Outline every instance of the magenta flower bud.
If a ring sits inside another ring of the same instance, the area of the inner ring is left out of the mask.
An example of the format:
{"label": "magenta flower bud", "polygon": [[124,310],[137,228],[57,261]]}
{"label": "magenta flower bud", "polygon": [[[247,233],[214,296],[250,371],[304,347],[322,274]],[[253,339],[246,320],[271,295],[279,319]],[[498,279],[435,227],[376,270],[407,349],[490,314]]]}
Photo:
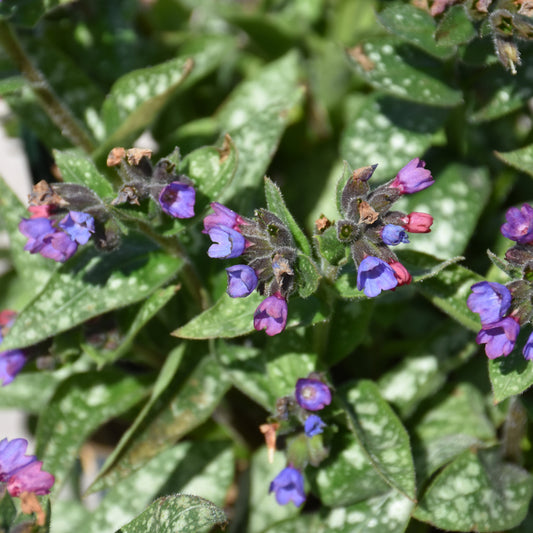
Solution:
{"label": "magenta flower bud", "polygon": [[403,224],[406,231],[413,233],[427,233],[431,231],[430,228],[433,222],[433,217],[429,214],[417,212],[413,212],[401,218]]}
{"label": "magenta flower bud", "polygon": [[383,227],[381,232],[381,236],[385,244],[394,246],[403,243],[409,243],[409,240],[405,230],[402,226],[392,224],[388,224]]}
{"label": "magenta flower bud", "polygon": [[11,383],[24,366],[27,360],[27,358],[23,351],[19,350],[7,350],[9,351],[0,352],[0,383],[5,386]]}
{"label": "magenta flower bud", "polygon": [[218,226],[224,226],[235,230],[239,230],[239,225],[245,223],[243,218],[235,212],[223,205],[217,202],[212,202],[210,205],[215,212],[216,213],[208,215],[204,219],[204,233],[208,233],[211,228]]}
{"label": "magenta flower bud", "polygon": [[501,233],[507,238],[521,244],[531,243],[533,240],[533,208],[527,204],[523,204],[520,209],[513,207],[509,208],[505,215],[507,222],[501,226]]}
{"label": "magenta flower bud", "polygon": [[322,409],[331,403],[331,392],[328,386],[320,380],[309,378],[299,378],[296,384],[295,395],[297,403],[303,408],[309,411],[317,411]]}
{"label": "magenta flower bud", "polygon": [[374,297],[380,294],[382,290],[389,290],[395,288],[398,284],[395,272],[387,263],[376,257],[368,256],[363,259],[358,268],[357,277],[357,290],[363,290],[367,297]]}
{"label": "magenta flower bud", "polygon": [[288,466],[282,470],[270,484],[269,493],[275,492],[276,501],[281,505],[285,505],[292,501],[296,507],[298,507],[303,504],[306,498],[304,490],[304,483],[302,473],[294,467]]}
{"label": "magenta flower bud", "polygon": [[316,435],[323,433],[323,428],[327,426],[318,415],[311,414],[306,418],[304,425],[304,431],[307,437],[311,438]]}
{"label": "magenta flower bud", "polygon": [[234,298],[245,297],[252,293],[258,285],[258,279],[254,269],[246,265],[235,265],[230,267],[226,268],[228,279],[228,285],[227,292],[229,296]]}
{"label": "magenta flower bud", "polygon": [[29,205],[28,210],[31,214],[31,219],[36,218],[47,218],[56,210],[56,206],[49,204],[42,205]]}
{"label": "magenta flower bud", "polygon": [[401,263],[397,261],[393,261],[388,265],[393,269],[398,285],[396,286],[406,285],[411,283],[412,277],[405,267]]}
{"label": "magenta flower bud", "polygon": [[430,171],[424,168],[426,163],[418,158],[412,160],[400,170],[394,180],[390,183],[389,187],[397,188],[401,194],[411,194],[422,190],[432,185],[434,181]]}
{"label": "magenta flower bud", "polygon": [[493,323],[497,322],[503,318],[509,310],[511,303],[511,293],[504,285],[494,282],[482,281],[471,286],[472,295],[471,293],[467,300],[467,305],[471,311],[480,315],[481,322],[484,326]]}
{"label": "magenta flower bud", "polygon": [[523,349],[523,353],[525,360],[529,360],[533,359],[533,332],[528,338],[528,339]]}
{"label": "magenta flower bud", "polygon": [[254,328],[258,331],[265,329],[267,335],[272,336],[281,333],[285,328],[287,320],[287,315],[288,309],[286,300],[282,297],[280,293],[277,293],[268,297],[259,305],[254,314]]}
{"label": "magenta flower bud", "polygon": [[195,193],[195,189],[190,185],[178,181],[174,181],[163,188],[159,195],[159,204],[164,212],[175,218],[184,219],[194,217]]}
{"label": "magenta flower bud", "polygon": [[239,257],[243,252],[246,246],[246,239],[237,231],[225,226],[213,226],[208,232],[209,236],[214,244],[212,244],[208,250],[208,256],[212,258],[232,258]]}
{"label": "magenta flower bud", "polygon": [[485,344],[485,351],[487,356],[492,359],[502,356],[506,356],[510,354],[514,347],[520,328],[519,324],[512,317],[507,317],[497,322],[485,325],[479,332],[476,338],[477,344]]}
{"label": "magenta flower bud", "polygon": [[84,212],[70,211],[59,223],[59,225],[71,239],[81,245],[86,244],[95,230],[95,225],[94,218],[90,215]]}

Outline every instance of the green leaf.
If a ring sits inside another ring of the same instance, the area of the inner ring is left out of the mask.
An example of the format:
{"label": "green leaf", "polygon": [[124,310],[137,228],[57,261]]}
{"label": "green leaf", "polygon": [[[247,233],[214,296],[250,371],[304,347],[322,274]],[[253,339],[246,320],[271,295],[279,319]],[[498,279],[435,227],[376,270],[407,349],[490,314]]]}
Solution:
{"label": "green leaf", "polygon": [[147,392],[146,384],[148,380],[141,380],[113,370],[106,370],[101,372],[88,372],[71,376],[60,384],[46,409],[42,414],[37,430],[37,448],[36,453],[44,462],[44,468],[54,474],[56,480],[53,489],[54,494],[58,493],[78,454],[79,450],[87,438],[106,421],[119,415],[139,402]]}
{"label": "green leaf", "polygon": [[467,450],[441,472],[427,490],[415,511],[414,515],[417,519],[428,522],[441,529],[457,531],[476,531],[483,532],[506,531],[518,525],[525,518],[533,490],[533,479],[526,471],[516,465],[502,462],[499,448],[489,450]]}
{"label": "green leaf", "polygon": [[402,533],[406,528],[410,520],[414,503],[399,492],[393,490],[386,493],[347,507],[339,507],[330,511],[324,521],[326,526],[325,533]]}
{"label": "green leaf", "polygon": [[[264,297],[255,292],[245,298],[231,298],[225,292],[213,306],[194,318],[186,324],[173,331],[172,335],[182,338],[192,339],[231,338],[254,332],[253,318],[255,311]],[[311,324],[323,321],[329,316],[329,311],[321,301],[311,296],[305,300],[297,299],[290,299],[288,313],[287,328]]]}
{"label": "green leaf", "polygon": [[5,96],[12,93],[16,93],[26,86],[26,80],[21,76],[14,76],[0,80],[0,96]]}
{"label": "green leaf", "polygon": [[226,527],[228,520],[224,512],[206,499],[195,496],[180,494],[182,495],[166,496],[158,499],[133,521],[119,529],[116,533],[144,533],[148,531],[156,531],[160,533],[196,533],[200,528],[217,526]]}
{"label": "green leaf", "polygon": [[482,281],[482,277],[467,269],[458,265],[452,265],[444,270],[434,277],[416,285],[416,289],[419,291],[436,306],[456,320],[472,331],[477,332],[480,328],[479,318],[471,311],[467,308],[466,301],[470,291],[470,287],[475,283]]}
{"label": "green leaf", "polygon": [[7,183],[0,176],[0,217],[8,234],[10,242],[10,251],[12,260],[17,273],[24,281],[24,285],[29,286],[34,294],[46,283],[58,265],[54,262],[44,258],[37,254],[31,254],[23,249],[28,239],[19,232],[18,225],[23,218],[29,218],[29,213],[19,200]]}
{"label": "green leaf", "polygon": [[111,254],[101,254],[91,247],[83,249],[57,271],[39,295],[22,311],[3,342],[3,348],[9,349],[31,345],[71,328],[101,314],[145,299],[158,287],[166,282],[177,273],[183,264],[182,260],[165,254],[151,241],[139,235],[133,235],[124,240],[120,248]]}
{"label": "green leaf", "polygon": [[218,350],[218,358],[235,387],[261,405],[268,411],[274,411],[277,399],[294,393],[294,388],[297,380],[306,376],[317,369],[317,358],[316,354],[302,352],[302,340],[300,336],[292,332],[284,335],[282,339],[274,337],[265,350],[247,346],[231,345],[221,341]]}
{"label": "green leaf", "polygon": [[204,422],[217,406],[230,386],[227,376],[221,375],[219,363],[208,357],[201,360],[184,382],[179,371],[174,383],[158,398],[138,430],[129,437],[128,445],[123,447],[123,452],[107,461],[97,479],[89,489],[93,492],[108,487],[138,470],[150,459],[170,447],[179,439]]}
{"label": "green leaf", "polygon": [[523,148],[509,152],[495,152],[498,157],[507,164],[521,171],[533,176],[533,143]]}
{"label": "green leaf", "polygon": [[435,32],[435,38],[438,44],[444,46],[454,46],[470,42],[477,34],[474,26],[470,20],[463,5],[450,6],[445,12]]}
{"label": "green leaf", "polygon": [[439,257],[451,257],[461,255],[472,237],[482,211],[486,204],[491,190],[490,181],[486,168],[480,167],[469,167],[458,164],[449,164],[442,173],[434,174],[435,182],[431,187],[407,198],[403,198],[397,205],[400,210],[407,212],[413,211],[429,213],[435,218],[430,233],[413,235],[410,244],[402,245],[402,250],[416,250]]}
{"label": "green leaf", "polygon": [[290,231],[297,245],[304,254],[308,256],[311,255],[311,247],[307,238],[294,219],[284,202],[281,191],[278,186],[267,177],[264,178],[265,187],[265,194],[268,210],[275,214],[285,225]]}
{"label": "green leaf", "polygon": [[391,408],[381,396],[377,385],[370,381],[362,380],[356,386],[344,387],[338,392],[346,411],[349,426],[361,443],[373,466],[380,474],[385,482],[409,498],[414,501],[416,496],[414,464],[411,453],[409,437],[404,427]]}
{"label": "green leaf", "polygon": [[409,4],[405,4],[401,2],[390,2],[386,6],[378,15],[378,19],[388,31],[414,45],[433,56],[440,58],[447,58],[454,54],[454,48],[446,43],[442,42],[437,43],[433,35],[435,33],[436,25],[433,17],[426,11]]}
{"label": "green leaf", "polygon": [[380,37],[367,40],[361,45],[348,51],[351,63],[360,76],[375,88],[397,97],[422,104],[446,107],[453,107],[462,103],[462,93],[458,90],[451,87],[446,83],[443,66],[440,62],[421,52],[401,39],[390,37]]}
{"label": "green leaf", "polygon": [[229,133],[234,142],[239,154],[239,163],[235,178],[224,199],[234,197],[239,204],[239,209],[244,212],[252,208],[253,204],[249,205],[243,192],[258,187],[270,162],[284,131],[291,119],[291,111],[301,102],[303,90],[298,84],[298,57],[296,53],[291,52],[263,68],[252,79],[244,81],[232,93],[219,112],[218,117],[221,131]]}
{"label": "green leaf", "polygon": [[0,530],[8,532],[16,516],[17,512],[14,504],[10,495],[6,490],[0,498]]}
{"label": "green leaf", "polygon": [[54,158],[56,163],[60,170],[63,181],[80,184],[94,191],[101,199],[111,198],[115,195],[113,188],[106,178],[99,173],[91,159],[86,156],[81,152],[73,149],[64,151],[54,150]]}
{"label": "green leaf", "polygon": [[317,291],[321,275],[319,269],[313,260],[308,256],[300,253],[298,254],[297,265],[298,293],[301,298],[307,298]]}
{"label": "green leaf", "polygon": [[[413,158],[422,156],[430,146],[441,143],[438,136],[450,111],[446,109],[404,101],[377,93],[366,98],[353,118],[348,124],[341,137],[340,148],[341,157],[349,162],[350,166],[355,169],[372,164],[379,164],[370,182],[375,185],[390,179]],[[330,216],[331,209],[323,208],[324,213]],[[330,182],[328,186],[333,188],[334,184]]]}

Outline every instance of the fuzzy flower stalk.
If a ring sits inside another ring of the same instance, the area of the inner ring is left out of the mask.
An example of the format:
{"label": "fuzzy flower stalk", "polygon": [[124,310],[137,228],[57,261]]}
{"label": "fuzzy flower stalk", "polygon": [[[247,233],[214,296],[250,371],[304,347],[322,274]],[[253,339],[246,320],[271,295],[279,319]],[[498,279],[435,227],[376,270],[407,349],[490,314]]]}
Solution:
{"label": "fuzzy flower stalk", "polygon": [[393,290],[397,287],[411,282],[411,276],[391,248],[409,242],[409,233],[429,233],[434,218],[429,214],[417,212],[407,213],[391,210],[393,204],[404,195],[417,193],[431,186],[434,182],[431,172],[425,168],[425,162],[416,158],[403,167],[391,181],[371,191],[368,182],[375,170],[376,165],[356,169],[345,184],[341,196],[341,212],[344,218],[336,222],[337,239],[350,248],[352,257],[357,269],[357,287],[368,297],[378,296],[382,291]]}
{"label": "fuzzy flower stalk", "polygon": [[[501,227],[502,235],[517,243],[506,251],[505,258],[508,265],[505,272],[512,274],[515,279],[505,284],[483,281],[472,285],[467,301],[467,305],[471,311],[479,315],[482,327],[476,338],[476,343],[485,345],[485,354],[491,359],[509,355],[513,351],[521,327],[533,322],[533,286],[529,276],[533,269],[533,207],[524,203],[521,208],[511,207],[506,213],[506,221]],[[533,334],[531,334],[522,350],[525,360],[533,359]]]}

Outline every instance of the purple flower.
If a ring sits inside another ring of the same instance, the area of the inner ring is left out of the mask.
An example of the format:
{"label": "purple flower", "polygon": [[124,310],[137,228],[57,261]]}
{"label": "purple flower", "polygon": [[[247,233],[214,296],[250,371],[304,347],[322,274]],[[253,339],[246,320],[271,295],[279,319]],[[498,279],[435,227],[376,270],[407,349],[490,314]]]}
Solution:
{"label": "purple flower", "polygon": [[511,304],[511,293],[505,286],[495,282],[482,281],[471,286],[472,293],[467,300],[467,305],[471,311],[479,314],[483,325],[487,325],[499,321],[508,311]]}
{"label": "purple flower", "polygon": [[381,234],[384,243],[388,245],[397,245],[401,243],[409,243],[409,239],[407,235],[406,230],[401,226],[396,225],[392,224],[388,224],[383,227]]}
{"label": "purple flower", "polygon": [[258,331],[265,329],[267,335],[272,336],[281,333],[285,328],[287,320],[287,315],[288,309],[286,300],[282,297],[280,293],[277,293],[268,297],[259,305],[254,314],[254,328]]}
{"label": "purple flower", "polygon": [[426,163],[418,158],[412,160],[400,170],[395,178],[389,185],[391,187],[397,188],[401,194],[409,194],[418,192],[432,185],[434,181],[430,171],[424,168]]}
{"label": "purple flower", "polygon": [[239,257],[243,253],[246,246],[246,239],[237,231],[226,226],[215,226],[208,230],[208,234],[214,244],[211,245],[208,250],[208,256],[212,258],[234,258]]}
{"label": "purple flower", "polygon": [[299,378],[296,384],[295,395],[297,403],[303,408],[309,411],[315,411],[322,410],[327,405],[331,404],[331,392],[328,386],[320,380],[309,378]]}
{"label": "purple flower", "polygon": [[258,283],[258,279],[254,269],[246,265],[236,265],[226,268],[228,279],[228,285],[227,292],[229,296],[233,298],[242,297],[246,297],[254,291]]}
{"label": "purple flower", "polygon": [[294,467],[288,466],[282,470],[270,484],[269,493],[274,492],[278,504],[285,505],[292,501],[297,508],[305,501],[304,484],[302,473]]}
{"label": "purple flower", "polygon": [[52,259],[59,262],[64,262],[72,256],[77,250],[77,243],[70,238],[66,233],[52,226],[50,220],[43,218],[35,218],[31,219],[23,219],[19,224],[19,229],[24,236],[28,237],[28,241],[23,249],[32,253],[38,253],[44,257]]}
{"label": "purple flower", "polygon": [[0,381],[4,387],[5,386],[12,382],[16,376],[23,368],[27,360],[26,356],[22,350],[8,350],[8,351],[0,352]]}
{"label": "purple flower", "polygon": [[509,208],[505,215],[507,222],[501,226],[501,232],[505,237],[518,243],[525,244],[533,241],[533,208],[527,204],[523,204],[521,209],[514,207]]}
{"label": "purple flower", "polygon": [[357,277],[357,286],[358,290],[364,290],[366,297],[374,297],[380,294],[382,290],[389,290],[395,288],[398,284],[394,271],[387,263],[376,257],[368,256],[363,259],[358,268]]}
{"label": "purple flower", "polygon": [[43,240],[43,245],[39,251],[40,255],[44,257],[49,258],[62,263],[68,260],[76,251],[78,246],[76,242],[72,240],[67,234],[57,229],[53,234],[46,236]]}
{"label": "purple flower", "polygon": [[163,211],[173,217],[182,219],[194,217],[195,193],[195,189],[190,185],[177,181],[176,181],[169,184],[162,189],[159,196],[159,202]]}
{"label": "purple flower", "polygon": [[306,436],[310,438],[323,432],[323,429],[326,425],[318,415],[311,414],[306,418],[304,425],[304,429]]}
{"label": "purple flower", "polygon": [[215,212],[216,213],[208,215],[204,219],[204,233],[208,233],[210,229],[219,226],[224,226],[236,230],[238,230],[239,225],[245,223],[243,218],[235,212],[223,205],[217,202],[212,202],[210,205]]}
{"label": "purple flower", "polygon": [[59,225],[68,235],[71,239],[81,245],[86,244],[95,230],[94,218],[90,215],[84,212],[70,211],[59,223]]}
{"label": "purple flower", "polygon": [[499,321],[494,323],[484,325],[483,329],[480,330],[476,338],[477,344],[485,344],[485,351],[487,356],[492,359],[502,356],[506,356],[510,354],[514,347],[520,328],[519,324],[512,317],[506,317]]}
{"label": "purple flower", "polygon": [[41,470],[42,466],[42,462],[37,460],[35,456],[25,456],[28,442],[24,439],[15,439],[10,442],[5,438],[0,443],[0,482],[7,482],[7,489],[10,495],[15,497],[20,495],[23,492],[30,492],[39,495],[43,495],[49,493],[55,479],[53,475],[47,472]]}
{"label": "purple flower", "polygon": [[533,359],[533,332],[529,337],[523,349],[523,353],[525,360],[529,360]]}

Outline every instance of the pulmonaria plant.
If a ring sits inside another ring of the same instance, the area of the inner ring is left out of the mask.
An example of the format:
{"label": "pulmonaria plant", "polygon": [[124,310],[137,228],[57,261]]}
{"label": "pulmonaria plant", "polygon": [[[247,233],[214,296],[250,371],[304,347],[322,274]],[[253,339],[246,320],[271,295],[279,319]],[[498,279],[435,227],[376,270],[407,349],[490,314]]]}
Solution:
{"label": "pulmonaria plant", "polygon": [[281,333],[286,326],[288,309],[287,301],[290,295],[295,289],[295,273],[294,269],[297,253],[291,232],[276,215],[264,209],[257,210],[253,219],[245,218],[220,203],[215,202],[211,204],[214,213],[205,217],[203,232],[209,235],[213,243],[208,250],[209,257],[224,259],[242,257],[246,264],[239,264],[227,268],[228,284],[227,293],[233,298],[249,296],[256,289],[265,297],[254,313],[254,328],[259,331],[264,329],[267,335],[272,336]]}
{"label": "pulmonaria plant", "polygon": [[[531,280],[533,269],[533,208],[526,203],[520,209],[513,207],[506,212],[506,223],[502,225],[501,231],[504,236],[518,243],[506,251],[505,258],[508,264],[504,271],[513,275],[515,279],[506,284],[484,281],[472,285],[467,304],[470,310],[480,315],[482,327],[476,338],[476,343],[485,345],[485,353],[491,359],[509,355],[513,350],[521,327],[533,321],[533,286]],[[522,352],[526,360],[533,359],[533,332],[527,340]]]}
{"label": "pulmonaria plant", "polygon": [[[318,374],[312,373],[306,378],[298,379],[293,395],[285,397],[279,399],[276,406],[276,415],[269,420],[268,428],[277,428],[280,434],[288,435],[286,453],[288,465],[274,478],[270,485],[269,492],[275,494],[276,500],[282,506],[292,501],[297,508],[304,503],[305,499],[303,471],[308,464],[316,467],[327,457],[328,451],[324,446],[322,436],[326,423],[315,412],[323,409],[332,402],[331,390]],[[275,451],[276,445],[276,439],[267,438],[267,446],[271,446]]]}
{"label": "pulmonaria plant", "polygon": [[417,158],[411,161],[399,171],[394,179],[372,191],[367,183],[377,166],[368,166],[356,170],[346,183],[342,192],[340,207],[344,218],[336,223],[337,237],[344,244],[350,246],[352,257],[357,269],[357,288],[364,291],[366,297],[375,297],[385,290],[392,290],[398,286],[410,283],[412,279],[408,271],[399,261],[396,255],[389,247],[409,242],[408,233],[428,233],[433,222],[433,218],[430,214],[414,212],[408,214],[398,211],[391,211],[392,206],[403,194],[412,194],[431,186],[434,182],[431,172],[425,168],[425,162]]}
{"label": "pulmonaria plant", "polygon": [[[27,357],[23,350],[17,349],[14,350],[0,351],[0,383],[5,386],[11,383],[27,362]],[[16,312],[9,310],[0,311],[0,345],[3,340],[3,338],[16,319]]]}

